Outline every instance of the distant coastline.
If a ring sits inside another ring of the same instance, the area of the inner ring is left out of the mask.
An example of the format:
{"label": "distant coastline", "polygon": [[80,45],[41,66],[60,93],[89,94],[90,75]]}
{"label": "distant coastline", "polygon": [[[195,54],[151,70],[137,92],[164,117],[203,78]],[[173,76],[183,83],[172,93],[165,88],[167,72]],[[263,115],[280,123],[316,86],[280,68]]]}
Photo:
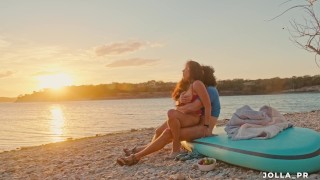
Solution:
{"label": "distant coastline", "polygon": [[[80,101],[101,100],[111,100],[132,99],[136,99],[157,98],[170,98],[171,96],[171,91],[167,91],[169,92],[145,92],[133,94],[127,93],[122,93],[118,95],[110,97],[92,99],[88,98],[71,99],[67,100],[38,100],[20,101],[16,98],[0,98],[0,102],[15,102],[19,103],[24,102],[50,102],[71,101]],[[299,89],[282,91],[281,92],[263,93],[250,93],[238,91],[225,91],[219,92],[221,97],[222,96],[230,96],[249,95],[247,96],[254,95],[266,95],[285,94],[306,93],[320,93],[320,86],[317,86],[313,87],[307,87]]]}
{"label": "distant coastline", "polygon": [[[146,82],[134,84],[132,83],[119,83],[115,82],[110,84],[88,85],[74,86],[68,86],[58,90],[50,89],[43,89],[39,91],[33,91],[33,93],[20,95],[16,98],[10,98],[4,97],[0,98],[0,102],[49,102],[72,101],[104,100],[117,99],[130,99],[153,98],[157,98],[170,97],[172,90],[176,87],[176,82],[167,82],[151,80]],[[218,81],[218,85],[217,88],[221,96],[252,95],[284,94],[285,93],[309,93],[313,92],[315,93],[320,92],[320,75],[314,76],[306,76],[286,78],[278,78],[250,80],[241,79],[223,80]]]}
{"label": "distant coastline", "polygon": [[17,98],[7,97],[0,97],[0,102],[14,102],[18,99]]}
{"label": "distant coastline", "polygon": [[[68,100],[55,100],[57,101],[51,100],[38,100],[20,101],[16,98],[2,97],[0,97],[0,103],[10,103],[15,102],[19,103],[26,102],[50,102],[71,101],[80,101],[101,100],[110,100],[131,99],[136,99],[157,98],[170,98],[171,96],[171,92],[153,92],[151,93],[138,93],[134,95],[132,94],[122,94],[117,96],[101,98],[99,99],[89,99],[83,98]],[[266,93],[248,93],[236,91],[220,92],[220,96],[230,96],[249,95],[247,96],[254,95],[267,95],[284,94],[305,93],[320,93],[320,89],[314,90],[296,89],[298,90],[289,90],[280,92]]]}

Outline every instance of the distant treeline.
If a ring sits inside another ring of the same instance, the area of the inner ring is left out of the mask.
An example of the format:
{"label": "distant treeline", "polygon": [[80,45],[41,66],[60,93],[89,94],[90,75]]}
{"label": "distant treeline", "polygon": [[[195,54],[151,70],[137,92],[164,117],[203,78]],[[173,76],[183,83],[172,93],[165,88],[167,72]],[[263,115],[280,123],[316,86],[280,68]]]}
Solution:
{"label": "distant treeline", "polygon": [[[60,90],[47,89],[37,92],[35,91],[31,94],[20,95],[17,99],[17,102],[40,101],[59,101],[82,100],[93,100],[112,99],[135,98],[169,97],[177,82],[170,82],[156,81],[152,80],[144,83],[132,84],[134,83],[117,83],[94,85],[70,86],[64,88]],[[239,79],[218,81],[218,88],[220,95],[242,95],[265,94],[280,93],[295,92],[320,91],[320,75],[309,76],[286,78],[277,78],[265,79],[249,80]],[[316,88],[309,88],[314,87]]]}
{"label": "distant treeline", "polygon": [[0,102],[12,102],[16,101],[16,98],[2,97],[0,97]]}
{"label": "distant treeline", "polygon": [[315,76],[308,76],[296,77],[294,76],[290,78],[279,78],[279,77],[268,79],[247,80],[241,79],[227,80],[223,80],[218,82],[218,87],[220,94],[229,95],[239,95],[262,94],[282,93],[291,92],[300,92],[319,91],[319,87],[311,88],[307,88],[309,87],[316,86],[320,85],[320,74]]}
{"label": "distant treeline", "polygon": [[40,101],[61,101],[84,100],[92,100],[113,99],[136,98],[166,97],[169,97],[172,90],[176,84],[175,82],[170,82],[156,81],[152,80],[144,83],[132,84],[134,83],[117,83],[94,85],[70,86],[64,88],[60,90],[48,89],[44,89],[38,92],[35,91],[31,94],[27,94],[18,96],[17,102]]}

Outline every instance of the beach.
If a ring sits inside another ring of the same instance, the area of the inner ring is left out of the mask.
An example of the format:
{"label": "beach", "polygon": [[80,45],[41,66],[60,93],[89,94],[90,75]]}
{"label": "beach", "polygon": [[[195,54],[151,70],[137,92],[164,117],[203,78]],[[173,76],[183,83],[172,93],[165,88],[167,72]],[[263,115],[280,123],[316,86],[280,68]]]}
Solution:
{"label": "beach", "polygon": [[[103,135],[98,134],[94,137],[90,137],[78,139],[69,139],[63,142],[55,143],[32,147],[25,147],[15,150],[0,153],[0,179],[99,179],[194,179],[263,179],[262,172],[232,165],[217,160],[216,168],[212,171],[206,172],[202,172],[194,165],[197,160],[188,160],[184,162],[176,161],[167,159],[171,149],[171,143],[163,149],[140,160],[139,164],[129,167],[126,166],[122,167],[116,164],[116,158],[123,155],[122,149],[126,147],[133,147],[137,145],[143,145],[149,143],[154,133],[155,127],[143,129],[133,129],[126,131]],[[285,114],[286,119],[295,126],[310,128],[320,133],[320,109],[315,111]],[[320,179],[320,172],[309,175],[309,179]],[[220,120],[218,126],[225,125],[228,120]]]}

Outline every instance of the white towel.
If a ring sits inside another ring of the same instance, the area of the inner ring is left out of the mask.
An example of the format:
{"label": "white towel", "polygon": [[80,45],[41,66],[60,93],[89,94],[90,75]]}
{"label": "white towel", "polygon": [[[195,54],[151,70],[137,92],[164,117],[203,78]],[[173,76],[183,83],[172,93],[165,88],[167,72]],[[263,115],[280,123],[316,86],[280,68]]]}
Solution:
{"label": "white towel", "polygon": [[255,111],[246,105],[236,110],[229,122],[227,124],[225,130],[229,136],[232,140],[249,139],[266,139],[271,138],[275,136],[280,132],[285,129],[293,126],[287,122],[286,118],[279,112],[275,109],[269,106],[265,106],[261,107],[259,111]]}

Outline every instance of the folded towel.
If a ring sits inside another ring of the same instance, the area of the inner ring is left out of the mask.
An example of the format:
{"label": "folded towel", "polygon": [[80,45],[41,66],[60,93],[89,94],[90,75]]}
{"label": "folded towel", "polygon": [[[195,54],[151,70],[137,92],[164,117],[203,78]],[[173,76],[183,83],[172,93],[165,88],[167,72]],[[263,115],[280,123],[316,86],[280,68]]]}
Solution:
{"label": "folded towel", "polygon": [[286,119],[283,115],[275,109],[269,106],[265,106],[261,107],[259,111],[252,110],[248,105],[246,105],[236,110],[232,117],[226,125],[225,130],[230,138],[233,140],[248,139],[267,139],[276,136],[279,132],[292,126]]}

